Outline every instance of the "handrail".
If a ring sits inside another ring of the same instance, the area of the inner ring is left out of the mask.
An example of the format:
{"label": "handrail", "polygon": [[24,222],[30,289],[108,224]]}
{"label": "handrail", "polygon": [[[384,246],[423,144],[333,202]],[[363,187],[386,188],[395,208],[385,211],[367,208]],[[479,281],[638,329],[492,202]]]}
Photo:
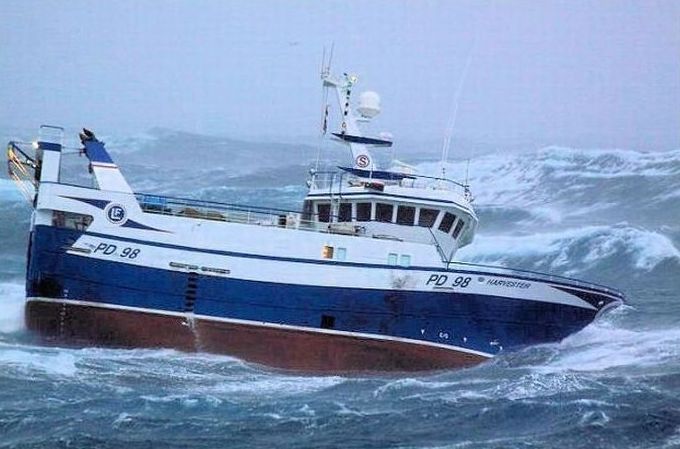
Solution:
{"label": "handrail", "polygon": [[[448,182],[464,188],[469,188],[469,184],[464,184],[455,180],[449,178],[441,177],[436,177],[410,173],[406,175],[409,178],[421,178]],[[330,171],[332,170],[325,170],[323,171],[315,171],[314,174],[334,174],[340,172],[336,170]],[[344,170],[341,170],[343,174],[347,174],[348,172]],[[370,175],[368,179],[374,179]],[[369,173],[373,173],[370,170]]]}
{"label": "handrail", "polygon": [[[310,173],[310,177],[308,184],[311,188],[320,189],[333,189],[336,185],[339,190],[343,181],[348,182],[352,180],[372,180],[381,182],[385,185],[393,185],[408,188],[420,189],[433,188],[437,190],[450,191],[455,191],[457,190],[467,198],[470,194],[469,185],[464,184],[454,180],[446,178],[421,175],[411,175],[407,178],[398,180],[382,179],[374,179],[370,177],[362,177],[343,171],[340,177],[337,176],[340,171],[314,171]],[[436,185],[439,183],[445,183],[442,185]],[[410,186],[407,180],[411,181]]]}
{"label": "handrail", "polygon": [[37,168],[36,161],[25,153],[14,141],[9,141],[6,154],[7,160],[7,172],[10,179],[14,181],[18,189],[28,202],[33,203],[37,187],[36,172]]}
{"label": "handrail", "polygon": [[180,197],[175,197],[156,194],[141,193],[137,192],[135,195],[140,201],[140,195],[143,199],[149,197],[154,198],[158,198],[171,201],[175,204],[182,205],[192,205],[198,207],[205,207],[220,208],[226,210],[254,211],[264,213],[294,213],[298,214],[302,212],[297,210],[273,208],[238,204],[234,203],[226,203],[206,200],[202,200]]}
{"label": "handrail", "polygon": [[442,260],[442,262],[447,264],[447,266],[450,262],[450,261],[446,256],[434,233],[430,227],[427,227],[428,230],[432,238],[435,247]]}
{"label": "handrail", "polygon": [[8,146],[13,150],[18,152],[28,161],[34,164],[35,164],[35,159],[31,157],[23,150],[20,148],[19,143],[27,145],[30,145],[30,143],[19,142],[15,141],[10,141],[9,143],[8,141]]}

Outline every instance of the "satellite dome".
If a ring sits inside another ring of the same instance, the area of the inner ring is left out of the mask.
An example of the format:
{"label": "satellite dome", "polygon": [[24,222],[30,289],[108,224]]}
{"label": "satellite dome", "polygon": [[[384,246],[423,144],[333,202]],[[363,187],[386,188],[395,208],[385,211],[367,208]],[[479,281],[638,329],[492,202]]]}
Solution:
{"label": "satellite dome", "polygon": [[365,91],[360,94],[359,99],[359,105],[357,109],[361,116],[369,119],[373,118],[380,113],[380,99],[379,95],[375,92],[371,91]]}

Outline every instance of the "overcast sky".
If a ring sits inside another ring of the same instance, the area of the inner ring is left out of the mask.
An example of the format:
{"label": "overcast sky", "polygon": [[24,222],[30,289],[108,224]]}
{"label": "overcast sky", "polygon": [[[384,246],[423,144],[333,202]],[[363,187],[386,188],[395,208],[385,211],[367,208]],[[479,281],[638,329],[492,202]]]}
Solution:
{"label": "overcast sky", "polygon": [[0,37],[0,125],[15,127],[36,127],[42,123],[57,123],[69,127],[88,126],[104,133],[136,133],[155,126],[248,138],[314,135],[319,126],[321,105],[319,67],[323,47],[335,42],[334,68],[359,74],[360,88],[379,91],[383,106],[378,128],[392,132],[396,139],[443,139],[457,87],[469,53],[473,56],[459,102],[455,138],[501,144],[520,141],[578,146],[665,149],[680,147],[680,1],[445,1],[117,1],[52,1],[2,0],[0,6],[3,31]]}

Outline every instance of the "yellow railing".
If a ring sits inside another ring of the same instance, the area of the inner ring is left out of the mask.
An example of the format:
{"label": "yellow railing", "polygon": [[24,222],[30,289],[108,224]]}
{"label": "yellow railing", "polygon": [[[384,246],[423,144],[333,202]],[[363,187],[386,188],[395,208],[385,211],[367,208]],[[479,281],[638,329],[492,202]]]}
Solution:
{"label": "yellow railing", "polygon": [[15,183],[18,189],[27,200],[32,203],[36,192],[37,182],[35,172],[37,167],[35,161],[24,152],[19,147],[15,142],[9,142],[7,149],[7,157],[8,175]]}

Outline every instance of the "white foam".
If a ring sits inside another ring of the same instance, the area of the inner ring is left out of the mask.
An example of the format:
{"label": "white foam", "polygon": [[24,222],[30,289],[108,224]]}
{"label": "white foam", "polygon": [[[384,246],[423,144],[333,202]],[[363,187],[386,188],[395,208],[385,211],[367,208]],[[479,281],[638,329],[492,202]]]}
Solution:
{"label": "white foam", "polygon": [[211,393],[220,396],[226,395],[230,397],[261,395],[280,397],[291,396],[317,392],[345,382],[346,378],[338,377],[311,377],[301,376],[297,377],[270,373],[256,373],[246,374],[240,371],[237,378],[225,378],[220,382],[207,388]]}
{"label": "white foam", "polygon": [[537,233],[528,235],[479,235],[472,244],[460,250],[458,259],[465,261],[505,265],[514,258],[530,258],[535,261],[536,266],[547,265],[553,270],[566,273],[588,268],[611,257],[626,257],[635,269],[650,270],[665,260],[672,259],[680,262],[680,251],[668,237],[660,233],[622,224],[614,226],[587,226],[576,229],[567,229],[556,232]]}
{"label": "white foam", "polygon": [[579,426],[584,427],[603,427],[607,425],[611,420],[608,415],[604,412],[600,410],[592,410],[584,413],[579,421]]}
{"label": "white foam", "polygon": [[0,365],[17,369],[29,376],[33,375],[36,371],[50,375],[71,377],[77,373],[76,358],[72,353],[72,351],[53,348],[38,348],[27,346],[27,347],[11,345],[0,345]]}
{"label": "white foam", "polygon": [[630,373],[636,370],[642,370],[648,372],[651,367],[676,366],[680,361],[680,329],[631,330],[615,327],[606,322],[596,322],[582,331],[567,338],[559,346],[559,351],[554,359],[542,366],[534,368],[541,373],[570,372],[599,372],[609,370],[625,368],[626,372]]}
{"label": "white foam", "polygon": [[512,377],[504,380],[497,385],[489,390],[490,396],[496,398],[500,397],[512,400],[520,400],[550,396],[576,391],[580,391],[592,388],[593,382],[577,374],[563,371],[559,371],[552,372],[548,376],[546,372],[535,371],[518,377]]}
{"label": "white foam", "polygon": [[[580,193],[584,188],[582,181],[598,179],[607,180],[634,177],[654,177],[658,178],[676,176],[680,173],[680,165],[676,163],[680,158],[680,149],[666,152],[648,152],[614,149],[579,149],[551,146],[536,151],[521,153],[493,153],[471,159],[469,165],[467,161],[456,161],[445,164],[447,175],[460,180],[469,170],[469,181],[478,204],[483,205],[492,204],[518,207],[552,202],[565,199],[567,193]],[[440,176],[442,167],[439,162],[420,163],[417,167],[419,173],[432,176]],[[546,188],[559,185],[561,194],[558,198],[553,194],[546,198]]]}
{"label": "white foam", "polygon": [[2,283],[0,286],[0,301],[2,305],[2,313],[0,313],[0,332],[4,333],[8,333],[20,331],[24,329],[24,316],[25,294],[25,288],[23,284],[9,283]]}

